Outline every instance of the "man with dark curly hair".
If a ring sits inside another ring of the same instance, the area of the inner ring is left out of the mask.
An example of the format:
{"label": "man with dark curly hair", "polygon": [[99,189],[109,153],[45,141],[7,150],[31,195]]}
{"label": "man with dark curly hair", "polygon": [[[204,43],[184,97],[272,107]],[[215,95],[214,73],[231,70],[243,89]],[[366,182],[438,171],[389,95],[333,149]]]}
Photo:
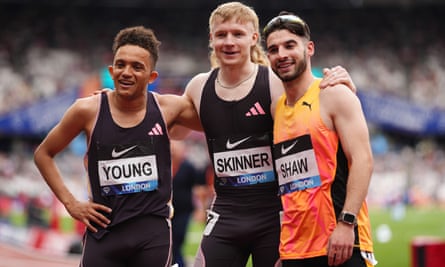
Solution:
{"label": "man with dark curly hair", "polygon": [[[173,126],[178,125],[199,130],[200,125],[191,103],[180,96],[155,94],[148,91],[147,86],[157,78],[158,74],[155,70],[160,43],[151,29],[140,26],[122,29],[116,36],[112,47],[114,58],[109,70],[114,82],[115,90],[106,90],[99,94],[79,99],[68,109],[61,120],[49,133],[35,151],[35,162],[44,179],[72,217],[84,223],[87,229],[83,242],[83,251],[80,266],[91,267],[105,266],[109,267],[148,266],[164,267],[171,265],[171,194],[172,190],[170,144],[168,132]],[[85,159],[85,165],[88,175],[89,201],[80,201],[71,192],[64,182],[55,162],[55,156],[69,145],[72,140],[81,133],[86,134],[88,147]]]}

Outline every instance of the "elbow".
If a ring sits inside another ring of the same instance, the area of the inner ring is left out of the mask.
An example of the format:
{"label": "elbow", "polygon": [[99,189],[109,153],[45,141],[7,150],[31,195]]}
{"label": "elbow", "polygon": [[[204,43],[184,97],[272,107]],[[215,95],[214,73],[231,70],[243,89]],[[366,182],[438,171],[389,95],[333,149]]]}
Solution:
{"label": "elbow", "polygon": [[38,166],[42,165],[46,158],[51,158],[55,156],[53,155],[52,155],[40,145],[35,149],[33,156],[33,160],[36,166]]}
{"label": "elbow", "polygon": [[38,165],[40,161],[42,151],[41,153],[41,149],[39,145],[35,150],[33,156],[33,160],[36,165]]}

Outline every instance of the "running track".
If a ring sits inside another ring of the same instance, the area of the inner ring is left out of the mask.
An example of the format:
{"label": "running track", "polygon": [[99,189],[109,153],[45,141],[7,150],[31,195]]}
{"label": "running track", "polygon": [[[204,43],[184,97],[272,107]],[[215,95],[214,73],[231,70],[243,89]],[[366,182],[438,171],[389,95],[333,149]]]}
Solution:
{"label": "running track", "polygon": [[37,252],[33,250],[17,247],[0,242],[0,267],[79,267],[79,256],[75,255],[64,257],[57,255],[53,255],[45,254],[41,252]]}

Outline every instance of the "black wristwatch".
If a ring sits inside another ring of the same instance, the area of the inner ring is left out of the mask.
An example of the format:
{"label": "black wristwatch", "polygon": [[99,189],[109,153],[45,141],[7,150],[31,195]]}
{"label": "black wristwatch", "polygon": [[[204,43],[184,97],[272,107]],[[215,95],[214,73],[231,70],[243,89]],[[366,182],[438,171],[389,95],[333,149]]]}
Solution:
{"label": "black wristwatch", "polygon": [[357,219],[355,214],[348,212],[343,211],[339,214],[338,221],[340,222],[347,223],[345,224],[352,225],[357,225]]}

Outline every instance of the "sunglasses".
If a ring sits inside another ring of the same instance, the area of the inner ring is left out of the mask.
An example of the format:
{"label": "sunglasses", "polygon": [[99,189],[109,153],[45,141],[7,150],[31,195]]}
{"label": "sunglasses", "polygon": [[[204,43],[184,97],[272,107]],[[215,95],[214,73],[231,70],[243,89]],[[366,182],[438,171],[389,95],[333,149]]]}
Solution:
{"label": "sunglasses", "polygon": [[291,15],[290,14],[286,15],[280,15],[270,20],[266,25],[263,30],[263,34],[267,36],[267,35],[271,33],[273,29],[283,24],[288,23],[292,23],[300,25],[304,30],[307,26],[306,23],[299,17],[295,15]]}

